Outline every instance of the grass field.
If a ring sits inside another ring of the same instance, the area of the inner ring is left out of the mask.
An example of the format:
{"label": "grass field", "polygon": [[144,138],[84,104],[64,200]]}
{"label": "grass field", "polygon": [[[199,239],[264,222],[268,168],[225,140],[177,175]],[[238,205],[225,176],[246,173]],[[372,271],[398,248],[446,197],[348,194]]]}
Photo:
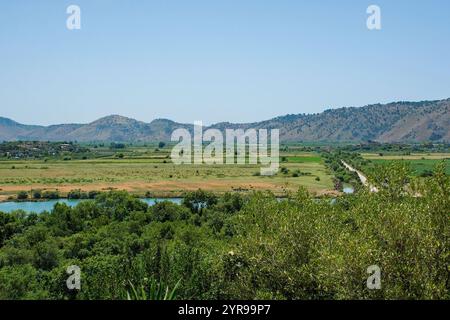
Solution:
{"label": "grass field", "polygon": [[321,160],[320,156],[316,155],[308,154],[302,154],[304,155],[300,155],[286,156],[286,162],[291,163],[319,163],[322,161]]}
{"label": "grass field", "polygon": [[180,196],[183,192],[200,188],[218,193],[233,191],[270,190],[279,196],[284,195],[288,191],[296,191],[302,185],[312,192],[320,194],[333,190],[332,178],[327,172],[320,157],[316,154],[310,153],[285,154],[285,162],[280,163],[280,167],[285,167],[284,172],[271,177],[259,176],[260,166],[252,165],[176,165],[172,164],[166,153],[137,152],[132,157],[129,151],[123,160],[111,157],[83,160],[46,160],[0,161],[0,200],[15,195],[20,191],[39,190],[53,190],[58,189],[63,195],[73,189],[80,189],[84,191],[102,191],[114,189],[125,190],[142,196],[149,192],[152,196],[171,197]]}
{"label": "grass field", "polygon": [[423,154],[397,155],[385,155],[381,156],[378,154],[370,153],[366,153],[361,155],[366,159],[367,159],[376,164],[385,164],[392,161],[404,161],[409,163],[415,175],[420,175],[426,172],[433,171],[436,164],[446,158],[446,173],[450,175],[450,153],[437,153],[429,154],[423,153]]}
{"label": "grass field", "polygon": [[412,153],[407,155],[393,154],[384,154],[381,156],[377,153],[361,153],[362,157],[366,159],[375,160],[435,160],[450,159],[450,153]]}

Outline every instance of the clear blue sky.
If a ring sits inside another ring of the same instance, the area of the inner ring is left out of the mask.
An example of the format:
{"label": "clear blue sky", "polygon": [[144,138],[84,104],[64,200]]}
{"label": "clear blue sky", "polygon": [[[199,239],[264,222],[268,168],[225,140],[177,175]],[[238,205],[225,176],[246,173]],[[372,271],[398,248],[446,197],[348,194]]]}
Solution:
{"label": "clear blue sky", "polygon": [[[48,124],[72,122],[88,122],[109,114],[119,114],[146,121],[161,117],[183,122],[202,120],[207,124],[220,121],[249,122],[290,113],[314,113],[329,108],[402,100],[422,100],[450,98],[450,1],[363,0],[323,1],[279,0],[140,0],[129,1],[109,0],[16,0],[0,2],[0,115],[28,124]],[[382,31],[369,31],[366,27],[366,8],[371,4],[380,5],[382,12]],[[77,3],[81,8],[82,29],[77,31],[66,30],[66,6]]]}

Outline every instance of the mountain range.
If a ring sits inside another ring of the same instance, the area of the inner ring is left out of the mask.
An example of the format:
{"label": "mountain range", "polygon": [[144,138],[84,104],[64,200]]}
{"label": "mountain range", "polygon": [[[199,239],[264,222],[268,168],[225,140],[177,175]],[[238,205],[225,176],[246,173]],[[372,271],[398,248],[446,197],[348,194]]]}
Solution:
{"label": "mountain range", "polygon": [[[388,142],[450,142],[450,99],[442,100],[414,102],[396,102],[385,104],[377,104],[360,107],[350,107],[327,110],[321,113],[311,114],[290,114],[259,122],[238,124],[226,122],[218,123],[208,127],[222,130],[239,128],[246,129],[251,128],[280,129],[280,139],[284,142],[357,142],[369,141]],[[117,115],[110,115],[87,124],[64,124],[45,126],[21,124],[10,119],[0,117],[0,141],[30,140],[37,141],[67,141],[90,142],[110,141],[123,142],[147,142],[170,141],[171,133],[178,128],[192,129],[192,124],[184,124],[165,119],[157,119],[148,123]]]}

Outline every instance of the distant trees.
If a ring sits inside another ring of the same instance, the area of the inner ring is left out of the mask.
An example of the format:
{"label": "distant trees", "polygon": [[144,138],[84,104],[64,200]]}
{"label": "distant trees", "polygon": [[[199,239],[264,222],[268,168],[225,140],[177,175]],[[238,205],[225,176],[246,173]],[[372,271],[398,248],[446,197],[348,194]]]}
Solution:
{"label": "distant trees", "polygon": [[355,185],[360,184],[360,180],[356,174],[357,173],[351,172],[344,167],[342,163],[342,159],[346,162],[359,169],[366,162],[359,154],[352,152],[348,152],[340,150],[330,152],[322,152],[321,154],[324,160],[325,165],[332,171],[336,179],[335,186],[336,190],[341,190],[343,185],[342,183],[351,183]]}
{"label": "distant trees", "polygon": [[73,142],[65,142],[21,141],[12,141],[10,142],[4,142],[0,143],[0,155],[8,158],[31,159],[41,159],[51,157],[67,157],[70,155],[80,155],[85,153],[89,153],[89,149]]}
{"label": "distant trees", "polygon": [[110,149],[123,149],[127,146],[123,143],[119,143],[113,142],[110,144]]}

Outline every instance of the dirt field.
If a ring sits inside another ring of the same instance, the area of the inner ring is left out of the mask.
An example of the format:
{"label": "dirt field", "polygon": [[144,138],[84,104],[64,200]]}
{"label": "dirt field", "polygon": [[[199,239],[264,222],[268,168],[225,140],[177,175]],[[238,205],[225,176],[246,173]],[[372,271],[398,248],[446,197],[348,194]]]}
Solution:
{"label": "dirt field", "polygon": [[234,191],[270,190],[278,195],[283,195],[288,191],[295,192],[302,185],[312,192],[319,194],[330,192],[333,188],[332,179],[321,162],[320,157],[305,154],[296,156],[279,166],[286,168],[273,177],[259,176],[260,166],[252,165],[185,165],[177,166],[162,158],[158,162],[141,159],[128,159],[53,161],[0,161],[0,200],[16,195],[19,191],[42,190],[58,190],[62,195],[77,188],[86,191],[126,190],[135,194],[142,195],[149,193],[154,196],[165,196],[170,197],[180,196],[184,191],[196,190],[200,188],[218,193]]}

